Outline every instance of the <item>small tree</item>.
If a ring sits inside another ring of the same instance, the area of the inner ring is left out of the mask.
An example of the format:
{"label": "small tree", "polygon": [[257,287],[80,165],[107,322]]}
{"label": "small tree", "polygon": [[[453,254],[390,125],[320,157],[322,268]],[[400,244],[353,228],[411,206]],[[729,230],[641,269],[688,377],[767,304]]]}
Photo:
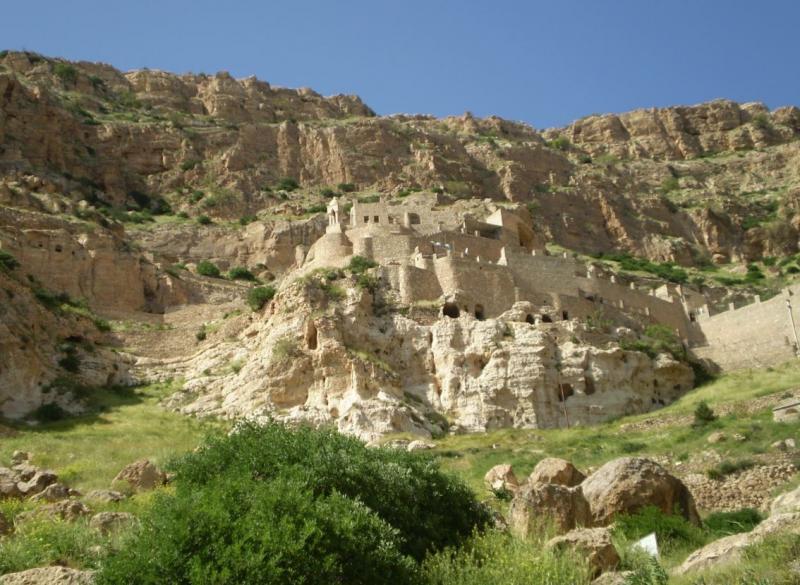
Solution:
{"label": "small tree", "polygon": [[704,401],[701,401],[697,406],[694,412],[694,421],[693,426],[703,426],[714,421],[718,418],[711,407]]}
{"label": "small tree", "polygon": [[218,267],[212,262],[205,260],[200,262],[197,266],[197,273],[204,276],[216,278],[220,278],[220,271]]}
{"label": "small tree", "polygon": [[235,280],[242,280],[255,281],[255,276],[246,268],[241,266],[237,266],[230,269],[228,275],[230,279]]}
{"label": "small tree", "polygon": [[274,287],[270,286],[254,287],[248,292],[247,301],[248,304],[253,311],[258,311],[268,302],[273,298],[276,292]]}

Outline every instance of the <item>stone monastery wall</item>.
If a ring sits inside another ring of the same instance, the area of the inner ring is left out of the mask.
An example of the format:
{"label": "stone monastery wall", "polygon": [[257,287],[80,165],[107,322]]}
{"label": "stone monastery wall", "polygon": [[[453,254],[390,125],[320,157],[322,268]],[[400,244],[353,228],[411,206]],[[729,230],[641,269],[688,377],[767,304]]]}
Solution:
{"label": "stone monastery wall", "polygon": [[800,284],[786,289],[780,294],[764,302],[758,301],[749,305],[714,315],[701,314],[693,325],[693,352],[697,357],[711,360],[724,370],[762,367],[781,363],[797,357],[797,326],[800,322]]}

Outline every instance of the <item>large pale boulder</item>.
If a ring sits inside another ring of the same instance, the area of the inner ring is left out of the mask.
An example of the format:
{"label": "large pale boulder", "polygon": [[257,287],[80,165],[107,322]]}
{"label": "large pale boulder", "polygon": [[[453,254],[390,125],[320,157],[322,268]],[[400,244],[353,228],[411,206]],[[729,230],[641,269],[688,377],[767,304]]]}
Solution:
{"label": "large pale boulder", "polygon": [[571,463],[563,459],[549,457],[542,460],[537,464],[527,480],[528,484],[545,484],[552,483],[572,487],[581,484],[587,476],[582,473]]}
{"label": "large pale boulder", "polygon": [[34,495],[29,499],[32,501],[43,501],[54,502],[70,498],[72,496],[79,496],[80,493],[60,483],[53,483],[40,492]]}
{"label": "large pale boulder", "polygon": [[33,519],[42,518],[54,520],[62,520],[68,522],[73,522],[81,518],[90,515],[91,511],[86,505],[79,501],[73,500],[64,500],[44,505],[27,512],[24,512],[16,516],[15,524],[21,525]]}
{"label": "large pale boulder", "polygon": [[663,467],[648,459],[633,457],[625,457],[606,463],[586,479],[581,485],[583,493],[590,506],[593,520],[598,525],[608,525],[616,515],[634,513],[647,506],[653,506],[668,514],[677,512],[693,523],[699,523],[699,516],[692,495],[682,481],[668,473]]}
{"label": "large pale boulder", "polygon": [[107,489],[96,489],[98,490],[93,490],[87,493],[86,498],[90,500],[101,502],[110,503],[122,501],[126,498],[125,494],[118,491]]}
{"label": "large pale boulder", "polygon": [[780,495],[773,500],[770,510],[770,514],[774,515],[787,513],[800,512],[800,487],[798,487],[793,490]]}
{"label": "large pale boulder", "polygon": [[165,483],[167,478],[165,473],[147,459],[142,459],[128,465],[120,471],[114,479],[114,483],[121,482],[125,482],[135,491],[142,491],[151,490]]}
{"label": "large pale boulder", "polygon": [[22,572],[7,574],[0,577],[0,585],[91,585],[95,582],[93,572],[89,571],[82,571],[60,566],[52,566],[27,570]]}
{"label": "large pale boulder", "polygon": [[537,484],[523,486],[511,503],[509,515],[509,524],[512,531],[519,536],[524,537],[536,532],[537,528],[551,524],[560,533],[565,533],[577,527],[587,527],[592,526],[592,521],[590,508],[579,487],[568,487],[556,484]]}
{"label": "large pale boulder", "polygon": [[510,464],[501,464],[493,467],[484,475],[484,482],[488,489],[494,492],[508,491],[509,492],[516,492],[519,488],[519,482]]}
{"label": "large pale boulder", "polygon": [[691,554],[675,571],[679,575],[691,572],[710,569],[724,564],[735,563],[741,558],[745,549],[764,540],[767,536],[778,533],[787,533],[800,534],[800,513],[791,513],[772,516],[754,528],[751,532],[731,535],[712,542]]}
{"label": "large pale boulder", "polygon": [[547,547],[558,550],[571,549],[587,559],[588,564],[595,576],[614,569],[619,565],[620,558],[613,544],[611,532],[608,528],[600,527],[596,528],[580,528],[572,530],[566,534],[555,537],[547,542]]}

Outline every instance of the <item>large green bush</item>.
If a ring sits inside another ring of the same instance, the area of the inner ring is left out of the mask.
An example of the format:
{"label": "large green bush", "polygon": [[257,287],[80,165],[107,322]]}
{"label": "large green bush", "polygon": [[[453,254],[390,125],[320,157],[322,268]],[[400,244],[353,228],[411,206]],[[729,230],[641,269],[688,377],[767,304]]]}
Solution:
{"label": "large green bush", "polygon": [[379,583],[417,584],[415,562],[398,550],[399,537],[396,531],[359,501],[335,492],[323,497],[317,497],[300,477],[265,481],[237,473],[216,478],[200,486],[185,486],[173,496],[163,495],[157,498],[141,529],[118,553],[108,558],[98,577],[98,585],[123,584],[270,584],[325,585],[336,583],[371,585]]}
{"label": "large green bush", "polygon": [[258,311],[275,296],[276,292],[274,287],[268,285],[266,286],[254,287],[248,292],[247,299],[247,303],[253,311]]}
{"label": "large green bush", "polygon": [[198,263],[196,269],[198,274],[204,276],[216,278],[220,277],[220,271],[218,267],[212,262],[205,260]]}

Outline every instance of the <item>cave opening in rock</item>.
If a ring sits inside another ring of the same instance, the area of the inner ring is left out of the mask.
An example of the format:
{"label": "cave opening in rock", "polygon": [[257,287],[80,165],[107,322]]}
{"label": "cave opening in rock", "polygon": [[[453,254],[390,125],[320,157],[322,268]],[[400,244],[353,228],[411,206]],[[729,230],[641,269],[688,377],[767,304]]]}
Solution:
{"label": "cave opening in rock", "polygon": [[527,314],[525,320],[528,324],[535,324],[535,320],[532,314]]}
{"label": "cave opening in rock", "polygon": [[460,315],[460,311],[458,307],[455,303],[445,303],[442,309],[443,315],[452,318],[458,318]]}
{"label": "cave opening in rock", "polygon": [[559,402],[563,402],[569,397],[574,395],[574,390],[571,384],[567,383],[560,383],[557,388],[557,397]]}
{"label": "cave opening in rock", "polygon": [[562,311],[562,319],[564,320],[568,320],[569,318],[569,316],[567,311]]}
{"label": "cave opening in rock", "polygon": [[552,323],[552,319],[549,315],[545,314],[542,314],[541,317],[542,322],[547,323]]}
{"label": "cave opening in rock", "polygon": [[485,319],[484,307],[479,304],[475,306],[475,308],[474,315],[476,319],[481,321]]}
{"label": "cave opening in rock", "polygon": [[317,330],[313,322],[309,322],[306,326],[305,339],[308,350],[313,350],[317,349],[318,342],[317,339]]}

